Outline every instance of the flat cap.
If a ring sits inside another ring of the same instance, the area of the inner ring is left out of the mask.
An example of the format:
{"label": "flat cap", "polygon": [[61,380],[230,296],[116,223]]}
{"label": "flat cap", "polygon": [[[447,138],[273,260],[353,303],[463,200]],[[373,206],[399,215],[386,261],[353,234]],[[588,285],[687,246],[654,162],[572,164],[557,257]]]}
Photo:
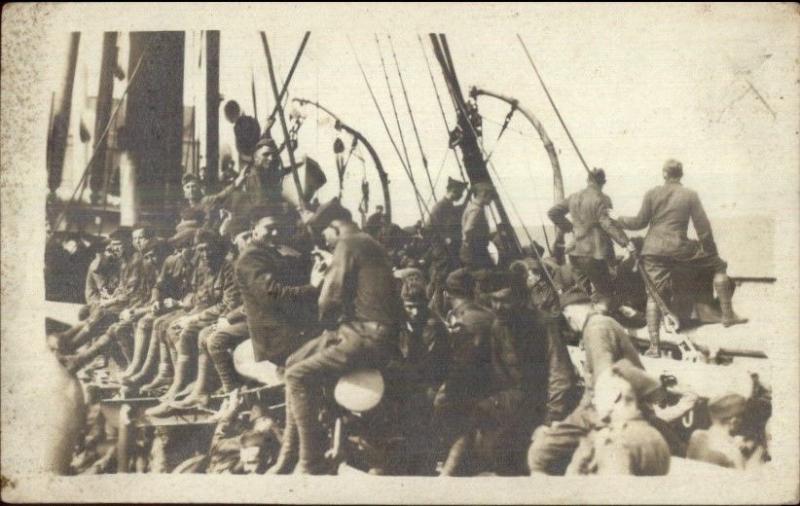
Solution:
{"label": "flat cap", "polygon": [[308,220],[307,224],[312,227],[315,231],[320,232],[330,225],[332,221],[337,220],[352,221],[352,216],[349,210],[342,206],[338,198],[334,197],[330,201],[320,205],[312,217]]}

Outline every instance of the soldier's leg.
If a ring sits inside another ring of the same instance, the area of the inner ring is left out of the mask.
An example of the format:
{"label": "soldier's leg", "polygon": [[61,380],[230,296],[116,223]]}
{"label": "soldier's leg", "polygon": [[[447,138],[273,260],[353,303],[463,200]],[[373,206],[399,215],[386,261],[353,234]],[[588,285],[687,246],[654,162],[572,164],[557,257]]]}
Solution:
{"label": "soldier's leg", "polygon": [[[672,296],[671,267],[668,261],[658,257],[648,256],[644,256],[642,264],[646,273],[652,281],[658,293],[664,301],[671,300]],[[646,311],[646,317],[650,346],[644,355],[652,357],[660,357],[661,352],[660,345],[660,332],[662,317],[662,311],[658,304],[651,294],[648,292]]]}
{"label": "soldier's leg", "polygon": [[246,322],[241,322],[230,326],[223,330],[216,330],[207,337],[207,348],[209,356],[226,392],[230,392],[241,385],[241,380],[235,369],[232,354],[233,349],[242,342],[249,338],[249,330]]}
{"label": "soldier's leg", "polygon": [[698,268],[713,269],[715,273],[713,279],[713,285],[719,299],[720,307],[722,314],[722,326],[729,327],[733,325],[747,323],[749,319],[740,317],[736,314],[733,308],[732,299],[735,285],[727,274],[727,263],[716,255],[710,255],[697,262]]}
{"label": "soldier's leg", "polygon": [[180,331],[173,334],[178,338],[174,342],[176,351],[174,364],[175,372],[171,386],[164,396],[165,400],[172,400],[190,383],[195,375],[197,363],[198,337],[200,332],[207,327],[216,323],[220,313],[210,309],[198,314],[188,322]]}
{"label": "soldier's leg", "polygon": [[[173,373],[172,362],[169,355],[169,347],[167,343],[169,330],[175,321],[186,315],[186,311],[178,311],[157,318],[154,323],[148,355],[141,372],[130,380],[136,379],[138,384],[149,382],[141,388],[142,392],[148,392],[164,386],[171,383]],[[153,350],[152,359],[149,351]],[[156,373],[154,378],[152,372]]]}
{"label": "soldier's leg", "polygon": [[555,423],[551,426],[541,426],[533,433],[533,440],[528,452],[528,464],[531,474],[563,475],[570,461],[582,438],[591,430],[594,414],[594,409],[583,403],[563,421]]}
{"label": "soldier's leg", "polygon": [[140,367],[129,376],[124,376],[122,380],[125,385],[136,386],[148,383],[155,372],[160,361],[160,336],[172,320],[180,316],[183,311],[178,311],[156,317],[154,319],[149,334],[146,327],[142,327],[143,349],[147,349],[145,357]]}
{"label": "soldier's leg", "polygon": [[[287,388],[285,409],[286,415],[284,433],[279,454],[274,465],[267,472],[267,474],[288,474],[292,472],[297,464],[299,444],[299,436],[298,429],[290,395]],[[286,367],[288,369],[307,358],[312,356],[324,348],[324,344],[328,337],[326,333],[320,336],[307,342],[287,359]]]}
{"label": "soldier's leg", "polygon": [[147,313],[138,320],[134,333],[134,347],[132,357],[129,365],[123,373],[123,378],[132,376],[143,365],[146,355],[149,342],[149,339],[156,316],[152,313]]}
{"label": "soldier's leg", "polygon": [[563,316],[559,315],[558,317],[546,316],[542,318],[547,336],[547,347],[548,379],[546,413],[544,422],[547,426],[552,422],[560,421],[570,413],[575,406],[577,378],[566,346],[562,338],[561,329]]}
{"label": "soldier's leg", "polygon": [[213,372],[208,349],[208,343],[211,337],[217,332],[215,325],[210,325],[202,330],[199,334],[197,342],[198,353],[197,366],[197,378],[193,385],[190,393],[186,398],[181,401],[174,403],[174,406],[180,408],[188,408],[196,406],[205,406],[208,402],[208,396]]}
{"label": "soldier's leg", "polygon": [[292,407],[298,428],[300,447],[300,460],[297,471],[303,474],[317,474],[325,472],[324,454],[325,434],[317,419],[322,399],[322,387],[325,383],[334,381],[347,372],[360,367],[377,367],[388,355],[380,345],[381,337],[361,335],[369,332],[363,325],[353,324],[342,324],[337,332],[339,342],[288,368],[285,375],[287,397],[291,397]]}

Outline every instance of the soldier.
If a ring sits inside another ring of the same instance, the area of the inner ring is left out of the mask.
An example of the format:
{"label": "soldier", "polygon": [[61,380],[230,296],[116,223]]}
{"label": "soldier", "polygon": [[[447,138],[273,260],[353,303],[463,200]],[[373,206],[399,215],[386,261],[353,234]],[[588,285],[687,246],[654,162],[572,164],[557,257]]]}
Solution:
{"label": "soldier", "polygon": [[667,475],[670,464],[670,448],[662,434],[647,422],[645,415],[663,391],[659,382],[649,376],[643,370],[624,359],[599,375],[595,387],[594,403],[596,407],[599,421],[604,424],[599,430],[593,431],[582,440],[565,474],[606,474],[648,476]]}
{"label": "soldier", "polygon": [[450,350],[447,328],[441,318],[431,314],[425,294],[425,285],[423,280],[414,273],[404,278],[401,294],[407,318],[406,327],[401,333],[400,340],[400,346],[407,363],[411,365],[414,372],[416,381],[428,390],[430,399],[446,377]]}
{"label": "soldier", "polygon": [[171,411],[171,403],[179,392],[189,384],[195,372],[198,334],[206,327],[216,322],[220,316],[226,314],[240,304],[240,294],[234,280],[234,266],[225,259],[225,244],[219,235],[205,230],[199,230],[195,239],[195,253],[200,256],[204,266],[208,272],[203,291],[195,294],[200,303],[193,314],[174,323],[167,334],[175,351],[176,358],[173,362],[175,370],[169,390],[161,397],[162,403],[146,412],[149,416],[160,416]]}
{"label": "soldier", "polygon": [[446,277],[451,272],[459,267],[459,255],[461,243],[461,221],[465,206],[457,204],[462,198],[468,184],[448,177],[446,195],[432,208],[429,219],[424,230],[431,243],[430,256],[430,262],[428,295],[434,308],[440,309],[442,305],[441,295]]}
{"label": "soldier", "polygon": [[562,333],[565,323],[560,306],[558,293],[544,273],[542,263],[532,258],[525,258],[512,263],[510,267],[512,273],[519,278],[518,282],[526,284],[527,292],[519,297],[526,304],[522,311],[528,310],[533,314],[538,325],[542,326],[547,342],[546,353],[547,357],[548,383],[547,390],[548,394],[546,415],[543,424],[548,425],[553,422],[562,420],[574,407],[576,401],[577,379]]}
{"label": "soldier", "polygon": [[[678,270],[690,270],[694,278],[713,272],[713,285],[718,295],[722,314],[722,323],[726,327],[748,321],[735,315],[732,304],[733,283],[726,273],[727,264],[718,255],[710,224],[697,193],[681,185],[683,170],[681,162],[670,158],[664,165],[662,172],[665,183],[646,192],[642,206],[637,216],[620,218],[619,223],[624,229],[637,230],[649,227],[641,253],[645,270],[649,275],[661,296],[669,303],[675,304],[675,295],[672,291],[672,278]],[[651,344],[647,354],[658,355],[660,346],[660,331],[661,310],[653,298],[648,296],[646,313]],[[700,241],[694,241],[686,238],[690,218]]]}
{"label": "soldier", "polygon": [[251,240],[236,262],[236,276],[241,292],[256,361],[268,360],[280,367],[284,365],[289,355],[300,347],[312,334],[316,318],[311,316],[318,293],[317,289],[308,285],[308,279],[306,258],[299,252],[283,244],[288,238],[284,237],[286,225],[282,218],[273,214],[271,209],[261,207],[254,210]]}
{"label": "soldier", "polygon": [[[312,220],[323,232],[324,239],[333,252],[323,279],[320,270],[316,269],[311,286],[322,285],[319,301],[319,318],[330,330],[300,349],[287,364],[285,376],[287,401],[286,439],[297,438],[299,445],[299,461],[295,472],[302,474],[319,474],[327,472],[324,460],[324,447],[326,436],[318,420],[323,385],[333,382],[347,372],[360,368],[384,368],[397,352],[397,335],[405,316],[387,253],[379,243],[355,225],[349,212],[333,201],[339,209],[334,213],[322,210],[332,221]],[[288,446],[283,445],[274,473],[288,469]]]}
{"label": "soldier", "polygon": [[[132,287],[127,301],[128,305],[119,315],[118,321],[109,326],[104,333],[87,348],[76,355],[63,357],[67,368],[71,372],[75,372],[90,362],[96,357],[109,350],[109,346],[115,346],[127,347],[128,343],[126,338],[130,337],[139,318],[151,309],[150,296],[156,281],[157,274],[164,259],[167,255],[167,245],[161,240],[139,241],[141,249],[142,260],[136,276],[136,283]],[[124,357],[116,353],[116,360],[125,366]],[[111,352],[119,352],[119,348],[112,347]]]}
{"label": "soldier", "polygon": [[85,286],[85,299],[89,312],[91,307],[110,297],[116,289],[119,283],[119,257],[118,253],[122,247],[122,241],[112,239],[90,265],[87,274]]}
{"label": "soldier", "polygon": [[[615,258],[612,240],[630,252],[635,253],[634,247],[622,229],[609,217],[609,211],[612,207],[611,199],[601,191],[606,182],[605,172],[601,169],[594,169],[587,178],[587,187],[552,207],[548,212],[548,218],[565,233],[573,232],[573,240],[566,250],[579,283],[587,294],[591,293],[593,302],[603,301],[611,311],[616,310],[618,303],[616,292],[609,269],[609,261]],[[566,218],[567,213],[571,216],[572,221]],[[594,290],[590,291],[590,283]]]}
{"label": "soldier", "polygon": [[172,240],[172,245],[175,249],[172,255],[165,259],[162,266],[152,294],[152,309],[138,320],[134,335],[134,352],[129,365],[122,375],[123,380],[129,378],[142,368],[150,343],[154,322],[159,316],[178,308],[177,302],[184,298],[191,289],[191,282],[194,270],[193,260],[194,252],[192,247],[194,231],[190,237],[186,233]]}
{"label": "soldier", "polygon": [[368,217],[366,222],[364,231],[368,233],[376,239],[385,225],[385,220],[384,209],[382,205],[375,205],[375,212]]}
{"label": "soldier", "polygon": [[445,476],[466,474],[465,466],[468,455],[473,445],[474,432],[471,419],[473,402],[485,395],[491,382],[491,372],[489,362],[491,347],[491,329],[494,318],[492,312],[473,301],[474,279],[464,267],[451,272],[446,279],[444,295],[447,305],[451,308],[446,318],[451,336],[451,353],[447,376],[437,392],[434,401],[435,420],[444,440],[448,455],[441,472]]}
{"label": "soldier", "polygon": [[463,266],[472,271],[491,269],[494,265],[488,250],[490,239],[490,229],[486,215],[485,207],[489,205],[495,196],[495,190],[490,182],[477,182],[472,187],[473,193],[472,197],[465,206],[461,221],[462,237],[459,256]]}
{"label": "soldier", "polygon": [[528,462],[531,473],[563,474],[574,452],[581,440],[597,422],[595,409],[593,404],[594,386],[599,374],[608,369],[617,361],[626,358],[637,367],[642,368],[638,352],[628,336],[627,331],[614,319],[601,313],[604,307],[601,302],[588,316],[582,332],[582,344],[586,355],[584,396],[573,412],[562,421],[554,423],[550,426],[541,426],[534,432],[533,441],[528,454]]}

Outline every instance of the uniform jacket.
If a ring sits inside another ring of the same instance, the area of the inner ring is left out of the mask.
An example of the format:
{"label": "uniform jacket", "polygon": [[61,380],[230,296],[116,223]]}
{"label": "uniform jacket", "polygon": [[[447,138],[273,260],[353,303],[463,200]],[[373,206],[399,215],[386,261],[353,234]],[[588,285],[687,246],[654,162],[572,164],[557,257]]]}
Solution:
{"label": "uniform jacket", "polygon": [[[585,189],[571,195],[566,199],[552,207],[548,212],[548,216],[554,224],[566,233],[573,232],[573,242],[568,245],[566,253],[573,256],[588,257],[600,260],[615,258],[612,240],[623,246],[628,245],[628,239],[624,232],[616,222],[609,217],[608,213],[612,206],[611,199],[600,190],[599,186],[591,183]],[[567,213],[571,216],[572,222],[566,218]]]}
{"label": "uniform jacket", "polygon": [[112,262],[101,253],[93,261],[90,265],[87,274],[85,285],[85,298],[87,304],[94,304],[99,302],[112,296],[119,284],[120,278],[120,266],[117,262]]}
{"label": "uniform jacket", "polygon": [[319,299],[319,310],[320,320],[325,323],[355,321],[366,322],[375,322],[398,328],[405,320],[405,313],[396,284],[389,258],[384,248],[367,233],[358,231],[341,236],[334,250],[331,262],[326,273]]}
{"label": "uniform jacket", "polygon": [[641,254],[646,255],[673,257],[691,257],[696,252],[698,244],[688,239],[687,235],[689,220],[691,219],[697,234],[700,244],[706,253],[716,254],[717,250],[709,221],[696,192],[683,186],[678,182],[670,182],[649,190],[645,195],[642,206],[637,216],[620,218],[619,223],[624,229],[639,230],[649,227]]}
{"label": "uniform jacket", "polygon": [[592,399],[594,385],[599,374],[608,369],[616,362],[622,359],[627,359],[643,370],[638,351],[629,338],[626,329],[615,320],[608,316],[596,314],[590,316],[584,327],[582,334],[582,343],[586,357],[585,372],[587,376],[585,380],[585,393],[584,397],[587,401]]}
{"label": "uniform jacket", "polygon": [[[455,258],[459,253],[462,236],[462,232],[461,223],[464,212],[464,206],[455,205],[450,199],[443,198],[432,208],[426,228],[432,244],[435,248],[438,256],[444,253]],[[449,244],[445,244],[447,239],[449,239]]]}
{"label": "uniform jacket", "polygon": [[451,327],[451,336],[452,348],[447,376],[436,395],[434,405],[437,410],[446,410],[458,406],[468,399],[481,399],[490,394],[492,377],[492,328],[494,313],[472,301],[465,301],[451,310],[447,317],[448,323]]}
{"label": "uniform jacket", "polygon": [[472,267],[488,267],[493,265],[487,249],[490,241],[490,229],[483,206],[476,203],[472,200],[469,200],[464,209],[461,223],[462,233],[462,240],[460,252],[460,259],[465,266]]}
{"label": "uniform jacket", "polygon": [[310,318],[307,308],[316,308],[317,290],[308,284],[307,275],[299,255],[295,256],[284,254],[276,247],[251,244],[241,253],[234,270],[244,304],[256,361],[269,360],[278,365],[283,365],[288,355],[300,347],[305,340],[300,334],[316,323],[316,318]]}
{"label": "uniform jacket", "polygon": [[159,301],[169,298],[178,301],[182,300],[192,289],[192,282],[194,274],[194,265],[191,259],[187,260],[180,252],[175,252],[164,260],[155,288],[153,298]]}

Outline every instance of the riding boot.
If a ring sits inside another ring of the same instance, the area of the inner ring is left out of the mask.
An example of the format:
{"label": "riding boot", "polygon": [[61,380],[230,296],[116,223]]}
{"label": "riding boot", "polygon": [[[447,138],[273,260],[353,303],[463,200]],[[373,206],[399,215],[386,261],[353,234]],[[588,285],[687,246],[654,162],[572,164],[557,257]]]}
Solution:
{"label": "riding boot", "polygon": [[141,388],[141,392],[149,392],[171,384],[173,376],[173,367],[169,357],[169,348],[167,344],[162,342],[163,343],[159,343],[159,357],[158,372],[155,378],[146,385]]}
{"label": "riding boot", "polygon": [[209,365],[209,356],[205,353],[201,352],[198,358],[198,365],[197,378],[193,385],[192,390],[186,398],[173,404],[177,407],[188,408],[199,406],[205,406],[208,402],[208,387],[211,371]]}
{"label": "riding boot", "polygon": [[446,460],[441,471],[441,476],[460,476],[463,471],[463,467],[468,455],[470,443],[470,439],[469,435],[462,435],[455,441],[451,447]]}
{"label": "riding boot", "polygon": [[660,357],[660,337],[661,315],[661,311],[656,301],[651,298],[648,298],[646,308],[646,315],[647,325],[650,342],[649,349],[645,352],[645,356],[656,358]]}
{"label": "riding boot", "polygon": [[297,463],[298,457],[298,453],[299,437],[296,422],[287,397],[286,412],[286,426],[283,432],[283,439],[281,443],[281,448],[274,465],[267,470],[266,474],[281,475],[291,473]]}
{"label": "riding boot", "polygon": [[722,315],[722,323],[724,327],[729,327],[733,325],[747,323],[748,319],[739,317],[734,311],[732,306],[733,284],[730,278],[725,274],[717,274],[714,278],[714,287],[719,298]]}
{"label": "riding boot", "polygon": [[141,385],[147,381],[160,364],[161,360],[160,351],[161,347],[159,342],[155,335],[151,335],[150,339],[145,342],[143,348],[147,347],[147,352],[144,360],[140,367],[130,375],[123,375],[121,379],[122,383],[126,385],[133,386]]}
{"label": "riding boot", "polygon": [[98,356],[106,350],[111,340],[110,336],[108,334],[104,334],[85,350],[74,356],[64,356],[63,359],[65,363],[65,366],[69,372],[73,374],[90,363]]}

